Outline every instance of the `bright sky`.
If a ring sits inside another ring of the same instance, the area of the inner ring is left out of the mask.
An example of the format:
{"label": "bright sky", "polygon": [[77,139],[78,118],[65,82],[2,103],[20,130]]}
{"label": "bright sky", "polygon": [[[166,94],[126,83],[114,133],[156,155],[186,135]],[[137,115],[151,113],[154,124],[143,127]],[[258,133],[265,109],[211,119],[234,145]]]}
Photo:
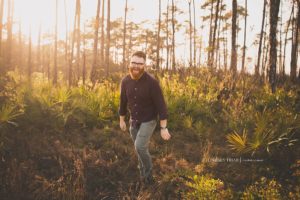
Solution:
{"label": "bright sky", "polygon": [[[37,41],[39,27],[41,24],[43,32],[53,32],[55,16],[55,0],[15,0],[15,21],[22,21],[23,34],[28,35],[29,31],[29,27],[31,27],[33,42]],[[156,22],[158,15],[158,0],[128,0],[129,11],[128,16],[128,21],[139,22],[146,20],[150,20],[150,25]],[[255,37],[259,32],[261,27],[261,18],[263,2],[262,0],[248,0],[248,11],[249,15],[248,19],[247,42],[247,46],[250,47],[254,41]],[[76,0],[58,0],[59,4],[58,3],[59,26],[58,30],[60,38],[64,38],[66,27],[65,12],[64,2],[66,2],[67,12],[67,22],[69,27],[74,25],[73,24]],[[187,36],[183,34],[186,31],[184,29],[176,34],[176,39],[178,43],[184,44],[179,46],[176,49],[178,57],[186,61],[189,54],[189,44]],[[97,0],[81,0],[82,24],[88,19],[95,16]],[[112,20],[117,18],[124,17],[124,10],[125,0],[111,0],[111,16]],[[177,18],[183,23],[183,21],[188,20],[188,0],[175,0],[177,6],[186,13]],[[206,0],[195,0],[197,21],[196,22],[197,27],[201,26],[200,16],[206,14],[200,7]],[[249,48],[248,56],[256,57],[257,47],[253,48]],[[162,0],[162,12],[166,11],[167,0]],[[243,34],[243,30],[239,32],[239,44],[242,45]],[[225,0],[227,6],[227,10],[231,9],[231,0]],[[244,0],[238,0],[238,4],[244,6]],[[14,32],[18,31],[18,26],[16,23],[14,27],[15,28]],[[289,8],[284,8],[282,13],[286,13]],[[208,36],[203,35],[204,40],[208,40]],[[249,63],[250,68],[252,68],[254,64],[253,63]],[[244,21],[239,21],[242,28]],[[4,22],[6,19],[6,13],[4,13]]]}

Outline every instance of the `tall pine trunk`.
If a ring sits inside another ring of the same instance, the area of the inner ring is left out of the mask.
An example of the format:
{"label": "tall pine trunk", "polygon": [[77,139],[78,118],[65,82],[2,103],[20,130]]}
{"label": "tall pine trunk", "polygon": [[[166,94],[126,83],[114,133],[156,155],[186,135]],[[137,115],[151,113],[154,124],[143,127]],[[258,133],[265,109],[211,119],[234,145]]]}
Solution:
{"label": "tall pine trunk", "polygon": [[[263,41],[263,45],[262,60],[262,67],[261,65],[262,70],[261,70],[262,72],[262,76],[264,80],[266,77],[266,63],[268,56],[267,54],[269,49],[269,44],[268,44],[266,32],[264,32]],[[268,26],[268,25],[267,23],[266,26],[266,30]]]}
{"label": "tall pine trunk", "polygon": [[160,38],[161,22],[161,0],[159,0],[159,10],[158,25],[157,40],[156,58],[156,69],[159,70],[160,68]]}
{"label": "tall pine trunk", "polygon": [[105,54],[106,53],[105,57],[106,65],[106,76],[110,75],[109,74],[110,57],[110,0],[108,0],[107,3],[107,24],[106,22],[107,26],[106,28],[107,34],[106,46],[106,50]]}
{"label": "tall pine trunk", "polygon": [[76,29],[77,25],[78,15],[77,15],[79,8],[78,9],[79,3],[78,5],[79,0],[76,0],[75,16],[74,19],[74,25],[72,38],[71,51],[70,59],[69,64],[69,86],[70,88],[73,84],[74,71],[73,68],[74,50],[76,39],[77,33]]}
{"label": "tall pine trunk", "polygon": [[83,56],[82,54],[83,60],[82,75],[82,80],[83,86],[85,85],[86,81],[86,70],[87,72],[86,67],[86,33],[85,35],[86,29],[86,24],[84,23],[83,39]]}
{"label": "tall pine trunk", "polygon": [[291,54],[291,62],[290,69],[291,67],[290,74],[291,80],[294,81],[296,80],[297,62],[297,54],[299,42],[299,38],[300,24],[300,3],[298,0],[297,4],[298,4],[297,8],[298,12],[297,11],[297,16],[295,19],[296,22],[294,26],[293,27],[292,47]]}
{"label": "tall pine trunk", "polygon": [[56,0],[55,6],[56,4],[55,15],[55,31],[54,35],[55,39],[54,44],[54,63],[53,80],[53,84],[56,85],[57,83],[57,72],[58,74],[57,69],[57,42],[58,26],[58,0]]}
{"label": "tall pine trunk", "polygon": [[104,60],[105,44],[105,37],[104,22],[105,6],[105,0],[103,0],[102,3],[102,10],[101,25],[101,46],[100,61],[101,65],[103,66],[105,62]]}
{"label": "tall pine trunk", "polygon": [[19,71],[21,71],[21,68],[23,64],[23,50],[22,35],[22,30],[21,23],[21,19],[19,19],[19,25],[18,40],[19,47],[18,50],[18,63]]}
{"label": "tall pine trunk", "polygon": [[[228,47],[227,43],[228,45],[227,40],[227,29],[225,29],[224,32],[224,37],[223,50],[224,62],[223,60],[224,64],[224,69],[226,72],[228,67],[227,66],[227,45]],[[226,27],[226,22],[225,25]]]}
{"label": "tall pine trunk", "polygon": [[280,4],[280,0],[270,0],[270,16],[269,20],[270,24],[269,41],[270,48],[269,55],[269,61],[268,65],[269,71],[269,83],[271,87],[272,91],[272,93],[275,93],[276,87],[276,74],[277,54],[277,39],[276,41],[277,30],[278,16]]}
{"label": "tall pine trunk", "polygon": [[8,2],[7,22],[7,34],[6,51],[6,65],[7,65],[6,69],[10,70],[12,66],[12,60],[11,62],[12,56],[11,58],[12,50],[12,36],[13,20],[13,16],[14,2],[15,1],[11,0],[9,1]]}
{"label": "tall pine trunk", "polygon": [[174,0],[172,0],[172,69],[174,72],[176,68],[175,57],[175,7]]}
{"label": "tall pine trunk", "polygon": [[236,25],[237,19],[237,0],[232,0],[232,27],[231,48],[231,63],[230,68],[232,73],[235,75],[237,70],[237,57],[236,42],[237,24]]}
{"label": "tall pine trunk", "polygon": [[76,62],[77,80],[76,84],[77,84],[80,78],[80,73],[81,75],[80,70],[81,58],[80,54],[81,55],[80,51],[81,45],[81,35],[80,31],[81,32],[80,28],[81,16],[81,1],[79,0],[77,0],[77,7],[76,5],[77,11],[77,25],[76,34],[77,32],[76,37],[77,35],[76,40],[77,46],[76,50],[77,48]]}
{"label": "tall pine trunk", "polygon": [[207,62],[209,66],[209,67],[213,67],[209,64],[211,64],[211,59],[212,45],[212,41],[213,25],[212,27],[213,19],[213,7],[214,9],[213,4],[214,3],[212,0],[211,4],[210,17],[209,35],[208,48],[207,54],[208,52],[207,58]]}
{"label": "tall pine trunk", "polygon": [[[221,26],[221,19],[218,20],[217,41],[216,50],[215,55],[216,53],[215,61],[216,59],[216,65],[218,69],[221,69],[221,57],[220,42]],[[222,13],[222,8],[221,10],[222,4],[222,0],[220,2],[219,16],[223,16],[221,15]]]}
{"label": "tall pine trunk", "polygon": [[[199,68],[202,64],[201,60],[202,58],[202,50],[203,42],[203,38],[204,37],[200,36],[199,41],[199,53],[198,64]],[[199,36],[200,35],[201,35],[202,32],[203,34],[203,26],[204,28],[203,24],[200,28],[201,28]]]}
{"label": "tall pine trunk", "polygon": [[97,62],[98,52],[98,35],[99,31],[100,17],[100,6],[101,0],[98,0],[96,13],[95,22],[94,36],[93,53],[93,59],[92,68],[90,76],[91,81],[93,85],[94,86],[96,82],[98,74],[99,69],[98,68]]}
{"label": "tall pine trunk", "polygon": [[260,35],[259,45],[258,52],[257,64],[255,66],[255,75],[258,76],[259,74],[260,67],[261,53],[263,38],[264,32],[265,20],[266,10],[267,0],[264,0],[263,13],[262,19],[262,23]]}
{"label": "tall pine trunk", "polygon": [[[69,44],[68,39],[69,29],[68,24],[67,9],[66,0],[64,0],[64,4],[65,24],[66,29],[65,34],[65,65],[69,67],[70,66],[69,64],[68,45]],[[68,73],[69,69],[67,67],[65,70],[65,76],[68,77]]]}
{"label": "tall pine trunk", "polygon": [[281,6],[280,9],[280,21],[279,36],[279,41],[280,39],[279,44],[279,77],[282,77],[283,73],[282,64],[282,35],[283,19],[283,6]]}
{"label": "tall pine trunk", "polygon": [[216,40],[216,36],[218,24],[219,14],[220,0],[217,0],[216,10],[215,12],[214,27],[212,39],[211,52],[209,67],[210,65],[213,69],[214,67],[214,57],[216,49],[215,44]]}
{"label": "tall pine trunk", "polygon": [[[130,54],[132,53],[131,50],[133,45],[132,42],[132,38],[133,26],[132,28],[133,24],[132,21],[129,26],[129,38],[128,47],[127,56],[125,56],[129,58]],[[146,50],[147,48],[147,43],[146,45]],[[148,43],[148,42],[149,41],[145,42]]]}
{"label": "tall pine trunk", "polygon": [[32,71],[32,59],[31,61],[32,55],[32,43],[31,32],[31,28],[30,26],[29,35],[29,39],[28,52],[28,56],[27,71],[28,69],[27,74],[27,78],[30,85],[31,87],[31,81],[32,77],[31,79]]}
{"label": "tall pine trunk", "polygon": [[127,24],[127,18],[128,6],[127,2],[128,4],[128,0],[126,0],[125,5],[124,19],[123,32],[123,62],[122,62],[123,64],[122,69],[123,73],[125,72],[126,62],[126,40]]}
{"label": "tall pine trunk", "polygon": [[[2,25],[4,10],[4,0],[1,0],[0,9],[0,60],[2,56],[2,35],[3,23]],[[0,70],[2,67],[2,66],[0,66]],[[0,65],[2,65],[2,63],[0,63]]]}
{"label": "tall pine trunk", "polygon": [[196,42],[196,34],[197,36],[196,27],[196,13],[195,4],[195,0],[193,0],[193,23],[194,21],[193,25],[194,23],[193,36],[194,36],[193,39],[193,44],[194,42],[193,46],[194,50],[193,59],[193,66],[196,67],[196,53],[197,55],[196,49],[197,51]]}
{"label": "tall pine trunk", "polygon": [[[295,41],[296,46],[295,49],[296,55],[295,64],[296,68],[298,66],[297,64],[299,63],[297,63],[299,55],[299,51],[300,35],[300,0],[297,0],[298,12],[297,16],[297,20],[296,37],[297,39]],[[300,67],[299,70],[300,72]]]}
{"label": "tall pine trunk", "polygon": [[244,26],[244,40],[243,49],[242,64],[242,73],[246,72],[245,71],[245,64],[246,50],[247,46],[246,48],[246,41],[247,25],[247,21],[248,9],[248,5],[247,0],[245,0],[245,11]]}
{"label": "tall pine trunk", "polygon": [[169,67],[169,0],[168,0],[167,5],[166,21],[166,47],[167,49],[166,52],[167,50],[166,55],[166,68],[168,71]]}
{"label": "tall pine trunk", "polygon": [[283,70],[282,75],[285,75],[285,63],[286,53],[286,49],[288,41],[288,34],[290,26],[292,19],[293,14],[294,16],[294,7],[293,5],[292,9],[288,22],[285,34],[284,47],[283,59],[282,63],[283,61],[282,66]]}
{"label": "tall pine trunk", "polygon": [[188,1],[189,7],[189,40],[190,44],[189,57],[190,55],[189,60],[189,67],[192,67],[192,24],[191,19],[192,21],[191,16],[191,0]]}
{"label": "tall pine trunk", "polygon": [[41,64],[42,66],[41,61],[41,44],[42,30],[42,26],[40,23],[39,27],[38,40],[37,55],[37,69],[40,73],[41,69]]}

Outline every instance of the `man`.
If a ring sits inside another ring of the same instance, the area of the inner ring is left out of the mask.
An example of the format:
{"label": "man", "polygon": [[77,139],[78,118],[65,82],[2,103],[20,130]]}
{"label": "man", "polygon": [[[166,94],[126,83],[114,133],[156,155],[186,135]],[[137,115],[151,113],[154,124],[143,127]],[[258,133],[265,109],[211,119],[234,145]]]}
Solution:
{"label": "man", "polygon": [[141,51],[137,51],[132,55],[128,69],[129,69],[129,74],[123,78],[121,84],[120,105],[119,109],[120,121],[120,126],[121,130],[126,131],[126,125],[125,118],[128,106],[130,113],[130,126],[129,131],[134,143],[135,149],[138,156],[140,175],[142,180],[145,184],[149,184],[153,183],[152,170],[152,160],[149,151],[149,141],[155,129],[157,116],[159,115],[160,121],[160,129],[161,137],[165,140],[169,140],[171,136],[170,135],[167,128],[167,110],[162,91],[157,80],[146,72],[144,70],[146,59],[145,53]]}

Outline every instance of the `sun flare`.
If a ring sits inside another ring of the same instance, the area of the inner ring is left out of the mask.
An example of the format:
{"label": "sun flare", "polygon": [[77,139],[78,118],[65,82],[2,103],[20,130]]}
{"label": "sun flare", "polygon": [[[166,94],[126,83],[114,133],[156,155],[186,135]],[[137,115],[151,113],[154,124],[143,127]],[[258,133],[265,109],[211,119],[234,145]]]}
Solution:
{"label": "sun flare", "polygon": [[[17,30],[20,22],[23,35],[28,36],[30,31],[31,31],[32,38],[33,42],[37,41],[38,37],[39,29],[41,28],[42,33],[49,33],[54,32],[56,10],[56,1],[54,0],[14,0],[14,6],[15,20],[14,18],[15,24]],[[63,12],[61,12],[64,8],[64,1],[59,0],[58,3],[58,21],[59,37],[62,37],[65,32],[66,25],[65,24],[65,16],[61,16]]]}
{"label": "sun flare", "polygon": [[43,24],[43,26],[48,27],[52,26],[55,13],[55,1],[51,0],[25,0],[27,1],[21,0],[15,0],[15,10],[16,16],[21,22],[24,27],[35,26],[39,26],[39,24]]}

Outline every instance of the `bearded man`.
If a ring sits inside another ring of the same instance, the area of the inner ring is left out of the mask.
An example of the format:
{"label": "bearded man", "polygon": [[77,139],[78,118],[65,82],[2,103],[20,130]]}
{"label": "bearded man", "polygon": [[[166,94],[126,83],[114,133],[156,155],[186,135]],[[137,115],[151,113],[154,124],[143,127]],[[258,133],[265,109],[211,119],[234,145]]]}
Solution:
{"label": "bearded man", "polygon": [[157,124],[157,118],[159,115],[160,123],[160,131],[161,137],[165,140],[169,140],[171,136],[167,128],[167,109],[161,88],[157,80],[151,75],[145,71],[146,55],[143,51],[138,51],[132,54],[129,66],[129,74],[121,80],[121,85],[120,104],[119,108],[120,122],[120,127],[124,132],[127,130],[126,126],[125,117],[127,113],[127,108],[130,110],[130,117],[129,124],[130,126],[129,131],[134,144],[135,150],[137,154],[139,163],[138,166],[140,172],[141,180],[144,184],[152,184],[154,181],[152,174],[152,160],[149,151],[149,142]]}

